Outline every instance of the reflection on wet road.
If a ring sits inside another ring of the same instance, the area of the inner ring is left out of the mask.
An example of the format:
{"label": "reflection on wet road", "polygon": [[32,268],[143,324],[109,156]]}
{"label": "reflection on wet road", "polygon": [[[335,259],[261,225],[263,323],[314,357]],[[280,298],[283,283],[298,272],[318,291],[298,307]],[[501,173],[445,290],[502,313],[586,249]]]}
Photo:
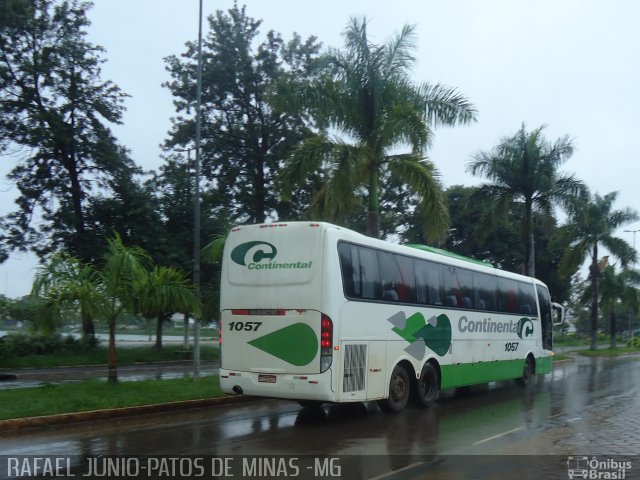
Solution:
{"label": "reflection on wet road", "polygon": [[564,362],[555,366],[553,372],[523,391],[511,382],[448,392],[430,409],[409,408],[398,415],[382,414],[375,403],[325,406],[321,409],[302,409],[294,402],[271,400],[183,412],[143,416],[138,418],[54,428],[50,430],[0,436],[0,448],[4,455],[161,455],[374,455],[419,455],[426,459],[451,454],[571,455],[576,453],[633,454],[640,452],[640,429],[636,422],[640,417],[640,360],[637,356],[612,359],[595,359],[579,357],[576,362]]}

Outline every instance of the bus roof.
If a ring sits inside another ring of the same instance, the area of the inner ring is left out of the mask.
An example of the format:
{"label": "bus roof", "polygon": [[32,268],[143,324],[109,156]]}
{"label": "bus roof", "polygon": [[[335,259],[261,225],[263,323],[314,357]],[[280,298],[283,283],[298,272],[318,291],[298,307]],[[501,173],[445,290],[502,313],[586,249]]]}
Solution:
{"label": "bus roof", "polygon": [[489,262],[484,261],[465,256],[452,252],[434,247],[429,246],[421,244],[406,244],[405,246],[418,249],[432,253],[449,257],[465,261],[484,266],[489,267],[493,267],[493,265]]}

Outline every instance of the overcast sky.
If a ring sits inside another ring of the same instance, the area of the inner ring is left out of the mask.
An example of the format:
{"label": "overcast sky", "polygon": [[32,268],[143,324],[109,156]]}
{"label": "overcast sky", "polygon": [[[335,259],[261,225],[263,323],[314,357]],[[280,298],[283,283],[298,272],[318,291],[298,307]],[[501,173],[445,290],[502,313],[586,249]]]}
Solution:
{"label": "overcast sky", "polygon": [[[472,125],[437,130],[429,157],[437,164],[444,185],[475,184],[481,181],[464,172],[473,152],[490,149],[503,137],[513,135],[524,121],[530,130],[546,123],[546,138],[552,141],[567,134],[573,138],[577,150],[562,170],[573,173],[600,195],[616,190],[620,192],[617,208],[640,208],[639,167],[633,144],[640,132],[640,37],[637,23],[640,16],[640,3],[635,0],[365,0],[324,0],[320,2],[301,0],[246,0],[248,16],[263,20],[262,35],[271,29],[281,33],[287,41],[295,31],[305,37],[315,34],[325,47],[342,47],[341,34],[350,16],[367,16],[371,41],[384,43],[406,23],[417,25],[417,61],[413,74],[416,82],[442,83],[459,89],[478,108],[478,121]],[[170,94],[160,85],[169,79],[162,58],[184,52],[184,42],[197,39],[198,0],[94,0],[96,6],[88,12],[92,25],[89,30],[90,41],[106,48],[103,79],[110,79],[129,95],[123,126],[113,128],[118,140],[130,149],[133,160],[146,169],[155,169],[161,164],[159,144],[165,139],[174,111]],[[13,297],[28,293],[37,261],[32,255],[15,255],[0,267],[0,293]],[[0,197],[3,212],[9,211],[16,192],[2,179]],[[204,0],[205,15],[232,7],[234,1]],[[3,176],[12,166],[6,158],[0,172]],[[621,237],[632,243],[632,233],[619,232]],[[639,223],[626,228],[640,228]]]}

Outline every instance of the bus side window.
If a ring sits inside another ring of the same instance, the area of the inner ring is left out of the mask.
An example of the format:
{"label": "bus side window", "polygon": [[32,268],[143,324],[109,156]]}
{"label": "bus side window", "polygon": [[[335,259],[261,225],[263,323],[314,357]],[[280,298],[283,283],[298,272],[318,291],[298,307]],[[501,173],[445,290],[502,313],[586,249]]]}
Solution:
{"label": "bus side window", "polygon": [[381,270],[383,295],[383,300],[396,302],[395,301],[411,303],[415,302],[415,289],[412,259],[386,252],[378,252]]}
{"label": "bus side window", "polygon": [[381,288],[377,253],[375,250],[363,247],[351,246],[358,251],[360,260],[359,265],[359,272],[357,276],[361,283],[361,298],[378,300],[381,296],[380,294]]}
{"label": "bus side window", "polygon": [[398,293],[400,300],[404,302],[415,303],[415,286],[414,263],[412,259],[399,255],[394,256],[399,269],[399,275]]}
{"label": "bus side window", "polygon": [[473,278],[473,272],[465,269],[456,268],[456,273],[458,280],[460,291],[460,295],[458,300],[459,304],[462,308],[466,308],[473,309],[475,306]]}
{"label": "bus side window", "polygon": [[442,289],[442,268],[440,264],[427,261],[419,261],[416,265],[416,284],[417,302],[422,304],[435,305],[440,306],[444,304]]}
{"label": "bus side window", "polygon": [[461,306],[461,291],[455,267],[445,267],[443,273],[444,297],[446,306]]}
{"label": "bus side window", "polygon": [[538,315],[535,296],[534,286],[530,284],[522,283],[518,282],[519,291],[519,295],[520,313],[527,315],[536,316]]}
{"label": "bus side window", "polygon": [[514,280],[503,278],[498,279],[498,307],[499,311],[507,313],[520,313],[518,298],[518,283]]}
{"label": "bus side window", "polygon": [[474,288],[476,296],[476,307],[483,310],[496,311],[496,302],[497,280],[496,276],[476,272],[474,275]]}

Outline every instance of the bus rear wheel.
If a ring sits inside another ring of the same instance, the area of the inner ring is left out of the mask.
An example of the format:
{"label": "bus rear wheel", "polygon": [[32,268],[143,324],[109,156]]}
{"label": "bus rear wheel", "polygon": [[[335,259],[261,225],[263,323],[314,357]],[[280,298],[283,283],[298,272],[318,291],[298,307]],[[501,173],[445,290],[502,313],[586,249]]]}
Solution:
{"label": "bus rear wheel", "polygon": [[522,377],[516,379],[516,383],[522,387],[525,387],[529,385],[533,376],[535,367],[533,358],[530,356],[528,356],[525,361]]}
{"label": "bus rear wheel", "polygon": [[317,409],[321,407],[323,403],[322,401],[314,400],[297,400],[297,402],[301,407],[309,409]]}
{"label": "bus rear wheel", "polygon": [[420,377],[416,384],[416,388],[414,392],[414,398],[418,406],[425,408],[429,407],[436,401],[439,390],[439,377],[436,368],[430,363],[426,363],[423,367]]}
{"label": "bus rear wheel", "polygon": [[409,377],[404,367],[396,365],[391,375],[389,387],[389,394],[388,398],[378,401],[379,405],[382,410],[389,413],[396,413],[402,411],[406,406],[408,402],[410,394],[410,384]]}

